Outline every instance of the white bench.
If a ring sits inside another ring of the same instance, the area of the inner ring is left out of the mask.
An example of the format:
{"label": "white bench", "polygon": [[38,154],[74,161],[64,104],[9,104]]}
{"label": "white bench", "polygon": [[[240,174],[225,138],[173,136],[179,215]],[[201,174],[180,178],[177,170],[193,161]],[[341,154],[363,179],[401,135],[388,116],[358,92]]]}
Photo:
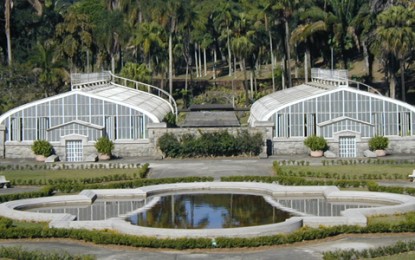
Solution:
{"label": "white bench", "polygon": [[1,187],[5,188],[9,188],[7,187],[10,186],[10,182],[6,180],[5,176],[0,176],[0,189]]}
{"label": "white bench", "polygon": [[413,182],[414,182],[415,178],[415,170],[413,170],[413,173],[409,175],[408,176],[410,181]]}

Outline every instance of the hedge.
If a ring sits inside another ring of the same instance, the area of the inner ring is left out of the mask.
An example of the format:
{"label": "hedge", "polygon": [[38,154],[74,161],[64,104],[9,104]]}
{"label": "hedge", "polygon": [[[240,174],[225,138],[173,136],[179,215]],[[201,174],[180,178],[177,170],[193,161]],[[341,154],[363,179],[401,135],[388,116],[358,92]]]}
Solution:
{"label": "hedge", "polygon": [[415,232],[415,223],[410,222],[399,225],[382,224],[370,225],[366,227],[352,226],[341,226],[313,228],[304,227],[290,234],[278,234],[258,237],[238,238],[219,237],[215,239],[215,246],[210,238],[164,238],[137,236],[121,234],[111,231],[103,231],[75,229],[60,229],[40,227],[12,227],[6,228],[0,226],[0,239],[44,238],[67,238],[91,242],[98,244],[110,244],[139,247],[156,248],[186,249],[205,248],[228,248],[251,247],[278,245],[325,238],[335,236],[340,234],[361,233],[379,233],[402,232]]}
{"label": "hedge", "polygon": [[114,181],[118,181],[133,180],[137,178],[137,177],[141,178],[145,178],[149,171],[149,164],[145,163],[139,167],[137,173],[133,173],[133,175],[121,174],[115,174],[104,176],[88,178],[72,179],[63,178],[53,179],[46,179],[42,180],[36,179],[11,179],[11,185],[51,185],[74,184],[90,184],[107,182]]}
{"label": "hedge", "polygon": [[74,183],[64,183],[55,185],[47,186],[36,192],[29,192],[12,194],[0,195],[0,203],[6,202],[8,201],[21,199],[42,197],[51,196],[57,191],[65,193],[69,193],[78,192],[87,189],[114,189],[131,188],[135,188],[145,186],[161,184],[193,182],[210,182],[215,179],[212,177],[179,177],[177,178],[171,178],[149,179],[136,179],[131,181],[127,181],[110,183],[96,183],[92,184]]}
{"label": "hedge", "polygon": [[240,131],[235,137],[225,130],[211,133],[201,132],[199,137],[197,137],[191,134],[184,134],[178,137],[172,133],[166,133],[159,138],[158,145],[160,149],[166,157],[178,158],[199,157],[224,156],[249,155],[259,155],[262,149],[263,143],[262,134],[258,133],[252,135],[246,130]]}
{"label": "hedge", "polygon": [[393,245],[380,247],[361,250],[349,249],[351,250],[340,250],[324,252],[323,257],[324,260],[339,260],[337,259],[347,260],[367,258],[374,258],[386,256],[390,256],[402,253],[410,252],[415,250],[415,241],[409,241],[405,242],[399,241]]}
{"label": "hedge", "polygon": [[37,250],[25,250],[20,247],[12,246],[14,247],[8,247],[0,246],[0,258],[12,259],[27,260],[42,260],[46,259],[51,260],[63,260],[61,259],[70,260],[89,260],[96,259],[96,257],[91,255],[73,255],[66,252],[51,252],[49,253]]}

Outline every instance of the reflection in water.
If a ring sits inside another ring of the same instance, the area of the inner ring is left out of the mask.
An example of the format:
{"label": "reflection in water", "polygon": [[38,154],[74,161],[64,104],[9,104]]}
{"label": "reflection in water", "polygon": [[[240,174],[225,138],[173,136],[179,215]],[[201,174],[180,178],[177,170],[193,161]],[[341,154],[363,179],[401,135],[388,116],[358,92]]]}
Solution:
{"label": "reflection in water", "polygon": [[26,211],[48,213],[65,213],[74,215],[78,221],[94,221],[127,215],[138,210],[142,213],[134,213],[128,217],[128,221],[135,225],[166,228],[201,229],[243,227],[275,223],[282,222],[293,214],[285,212],[281,208],[293,212],[316,216],[340,216],[342,211],[352,208],[366,208],[384,206],[379,204],[360,202],[335,201],[331,202],[322,197],[277,197],[273,199],[278,208],[272,207],[262,196],[235,194],[228,194],[197,193],[193,194],[179,194],[162,196],[158,202],[149,210],[142,212],[141,210],[151,198],[143,199],[134,198],[124,199],[98,199],[91,205],[66,205],[51,207],[35,208]]}
{"label": "reflection in water", "polygon": [[288,213],[273,207],[265,201],[262,196],[234,194],[181,194],[175,195],[163,196],[156,205],[147,211],[130,216],[129,221],[133,224],[142,226],[164,228],[197,229],[228,228],[253,226],[282,222],[292,215]]}
{"label": "reflection in water", "polygon": [[104,220],[126,214],[138,208],[144,206],[144,199],[139,199],[137,200],[96,200],[92,205],[78,206],[79,207],[72,206],[52,207],[38,208],[27,210],[32,212],[49,213],[65,213],[70,214],[76,216],[76,220],[81,221],[89,221]]}

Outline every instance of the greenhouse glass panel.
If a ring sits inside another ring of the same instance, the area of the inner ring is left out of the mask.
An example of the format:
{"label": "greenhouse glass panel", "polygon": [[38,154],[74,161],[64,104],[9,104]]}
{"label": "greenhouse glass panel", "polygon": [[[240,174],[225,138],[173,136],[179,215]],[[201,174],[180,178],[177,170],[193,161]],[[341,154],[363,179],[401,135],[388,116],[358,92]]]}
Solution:
{"label": "greenhouse glass panel", "polygon": [[130,110],[128,107],[122,106],[118,106],[118,124],[117,122],[118,130],[117,128],[118,134],[117,139],[131,139],[130,134],[131,131],[130,130],[131,123]]}
{"label": "greenhouse glass panel", "polygon": [[356,119],[357,117],[357,104],[358,106],[357,94],[352,92],[344,91],[344,116],[345,116]]}
{"label": "greenhouse glass panel", "polygon": [[64,115],[63,113],[64,119],[64,123],[70,122],[76,119],[77,110],[76,103],[76,95],[72,95],[64,98],[63,99],[64,103],[63,104]]}
{"label": "greenhouse glass panel", "polygon": [[49,127],[49,118],[45,117],[41,117],[37,118],[37,125],[38,123],[37,130],[37,139],[40,140],[46,140],[47,138],[47,133],[46,131]]}
{"label": "greenhouse glass panel", "polygon": [[371,106],[370,102],[371,102],[369,97],[362,95],[357,95],[358,99],[358,103],[357,101],[358,106],[357,111],[358,115],[357,119],[362,121],[370,123],[371,121]]}
{"label": "greenhouse glass panel", "polygon": [[343,108],[345,104],[344,103],[343,95],[343,91],[340,91],[338,92],[333,93],[329,96],[331,96],[331,119],[333,119],[344,116],[344,113]]}
{"label": "greenhouse glass panel", "polygon": [[331,109],[330,104],[330,97],[329,95],[325,95],[317,98],[317,123],[325,122],[326,121],[331,119],[330,113]]}
{"label": "greenhouse glass panel", "polygon": [[397,105],[390,102],[385,102],[385,121],[384,119],[385,125],[385,135],[399,135],[398,130],[398,118]]}

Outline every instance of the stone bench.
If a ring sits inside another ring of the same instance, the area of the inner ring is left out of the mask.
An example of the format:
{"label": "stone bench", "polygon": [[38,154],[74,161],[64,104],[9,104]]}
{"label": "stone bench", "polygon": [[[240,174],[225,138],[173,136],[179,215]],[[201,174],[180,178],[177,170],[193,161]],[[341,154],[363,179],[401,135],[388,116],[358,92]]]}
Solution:
{"label": "stone bench", "polygon": [[1,187],[6,188],[10,187],[10,181],[7,181],[5,177],[6,176],[0,176],[0,189]]}

